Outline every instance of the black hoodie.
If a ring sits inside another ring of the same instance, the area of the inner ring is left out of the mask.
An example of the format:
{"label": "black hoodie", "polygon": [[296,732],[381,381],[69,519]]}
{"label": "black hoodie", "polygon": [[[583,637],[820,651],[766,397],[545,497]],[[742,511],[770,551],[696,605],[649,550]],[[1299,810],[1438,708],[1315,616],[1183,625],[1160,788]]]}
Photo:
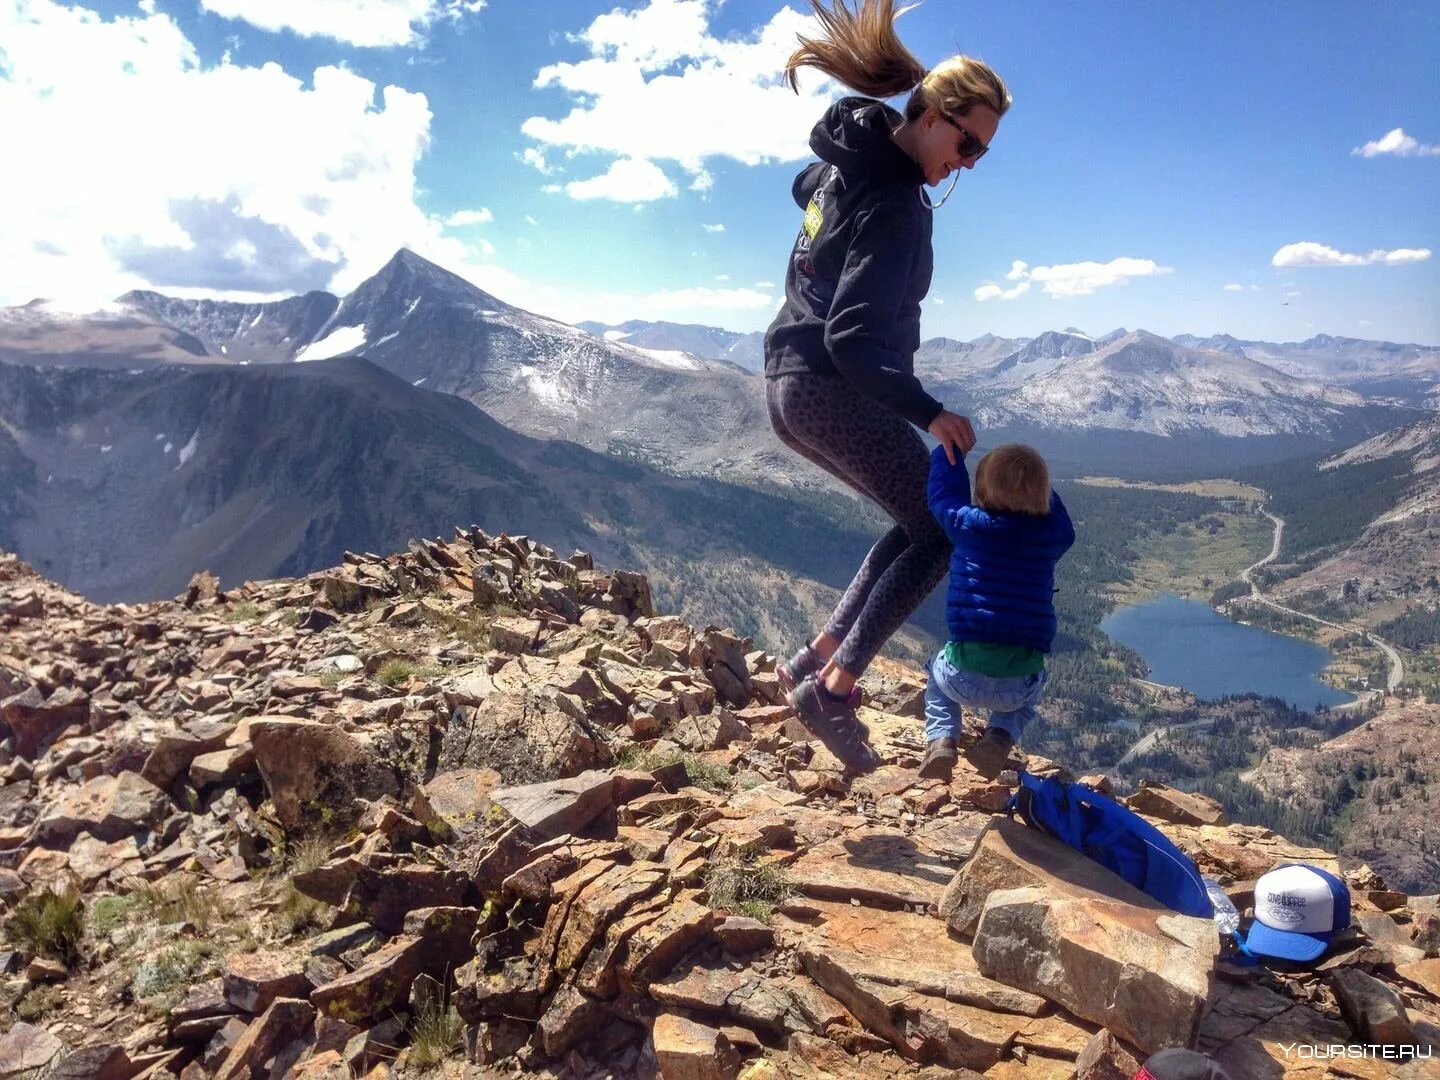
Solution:
{"label": "black hoodie", "polygon": [[919,345],[920,303],[928,290],[933,270],[931,210],[921,203],[922,169],[890,137],[903,118],[892,108],[868,98],[848,97],[833,104],[812,131],[809,145],[821,159],[798,174],[792,188],[795,202],[807,211],[787,268],[784,304],[765,335],[766,377],[802,372],[844,377],[852,386],[924,430],[942,409],[913,375],[913,356]]}

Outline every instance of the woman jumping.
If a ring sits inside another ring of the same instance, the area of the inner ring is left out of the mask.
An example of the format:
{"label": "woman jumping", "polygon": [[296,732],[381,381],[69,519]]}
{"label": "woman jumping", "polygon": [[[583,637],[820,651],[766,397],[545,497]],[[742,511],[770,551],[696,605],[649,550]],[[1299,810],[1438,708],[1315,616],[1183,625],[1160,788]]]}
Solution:
{"label": "woman jumping", "polygon": [[[924,189],[973,166],[985,154],[1012,99],[999,76],[981,61],[958,55],[927,71],[894,32],[895,0],[860,0],[855,9],[845,0],[810,0],[824,32],[816,39],[803,38],[785,66],[793,89],[799,67],[814,67],[865,96],[843,98],[830,107],[811,133],[810,146],[821,160],[799,173],[791,190],[805,217],[787,266],[784,305],[765,334],[766,399],[772,426],[783,443],[877,504],[896,522],[873,546],[820,634],[778,669],[799,720],[853,771],[869,771],[878,763],[856,710],[855,682],[882,647],[945,575],[950,545],[925,502],[930,455],[916,428],[926,430],[941,443],[952,462],[976,443],[970,422],[928,395],[913,372],[913,356],[919,344],[920,303],[929,289],[933,267],[931,215],[955,187],[935,204]],[[910,93],[903,115],[876,99]]]}

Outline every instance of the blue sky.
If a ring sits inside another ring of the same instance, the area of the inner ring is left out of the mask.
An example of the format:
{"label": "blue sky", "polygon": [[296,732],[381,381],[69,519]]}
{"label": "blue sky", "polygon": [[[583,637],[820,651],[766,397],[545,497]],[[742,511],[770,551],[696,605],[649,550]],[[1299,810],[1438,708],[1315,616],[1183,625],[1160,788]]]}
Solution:
{"label": "blue sky", "polygon": [[[49,0],[0,0],[0,140],[40,148],[0,178],[0,304],[49,295],[79,307],[139,286],[177,293],[270,296],[317,287],[347,292],[404,243],[507,300],[564,319],[664,318],[759,330],[770,320],[800,213],[789,199],[789,180],[805,160],[807,130],[838,88],[810,78],[800,99],[774,84],[803,8],[755,0],[636,0],[627,4],[501,0],[154,0],[62,5]],[[902,37],[929,64],[959,49],[986,58],[1007,81],[1016,100],[988,155],[935,218],[936,276],[923,318],[925,336],[1027,335],[1072,325],[1097,335],[1118,326],[1291,341],[1319,333],[1440,344],[1440,32],[1440,5],[1419,3],[931,3],[901,19]]]}

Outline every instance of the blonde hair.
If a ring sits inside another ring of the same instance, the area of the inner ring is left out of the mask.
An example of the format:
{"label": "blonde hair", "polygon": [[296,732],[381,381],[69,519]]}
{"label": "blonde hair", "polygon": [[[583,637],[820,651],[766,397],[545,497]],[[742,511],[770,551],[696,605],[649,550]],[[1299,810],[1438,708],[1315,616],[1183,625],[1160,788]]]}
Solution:
{"label": "blonde hair", "polygon": [[883,99],[911,91],[904,112],[906,121],[915,121],[931,106],[946,115],[965,116],[974,105],[983,104],[1002,117],[1013,101],[1002,79],[983,61],[962,55],[953,56],[929,71],[901,42],[894,25],[896,19],[916,5],[895,9],[895,0],[858,0],[858,8],[845,0],[809,0],[824,32],[820,38],[799,37],[800,47],[791,54],[784,68],[790,85],[798,93],[797,71],[802,67],[813,67],[864,95]]}
{"label": "blonde hair", "polygon": [[997,447],[986,454],[977,467],[975,481],[975,503],[989,512],[1008,511],[1039,515],[1049,513],[1051,487],[1047,464],[1039,453],[1027,445],[1012,443]]}

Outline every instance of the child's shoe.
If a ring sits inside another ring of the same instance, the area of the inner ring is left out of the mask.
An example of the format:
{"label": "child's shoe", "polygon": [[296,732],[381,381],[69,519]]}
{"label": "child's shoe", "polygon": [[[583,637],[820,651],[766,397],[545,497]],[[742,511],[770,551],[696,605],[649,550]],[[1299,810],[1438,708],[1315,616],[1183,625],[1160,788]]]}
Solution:
{"label": "child's shoe", "polygon": [[868,742],[869,731],[854,713],[853,694],[844,699],[835,698],[813,675],[801,681],[787,699],[802,725],[819,739],[824,746],[852,772],[865,773],[873,771],[879,764],[878,756]]}
{"label": "child's shoe", "polygon": [[966,759],[986,780],[994,780],[1007,769],[1009,756],[1015,744],[1009,733],[998,727],[987,727],[981,738],[964,753]]}
{"label": "child's shoe", "polygon": [[938,780],[949,783],[958,757],[955,739],[948,737],[942,737],[929,742],[919,772],[920,778]]}

